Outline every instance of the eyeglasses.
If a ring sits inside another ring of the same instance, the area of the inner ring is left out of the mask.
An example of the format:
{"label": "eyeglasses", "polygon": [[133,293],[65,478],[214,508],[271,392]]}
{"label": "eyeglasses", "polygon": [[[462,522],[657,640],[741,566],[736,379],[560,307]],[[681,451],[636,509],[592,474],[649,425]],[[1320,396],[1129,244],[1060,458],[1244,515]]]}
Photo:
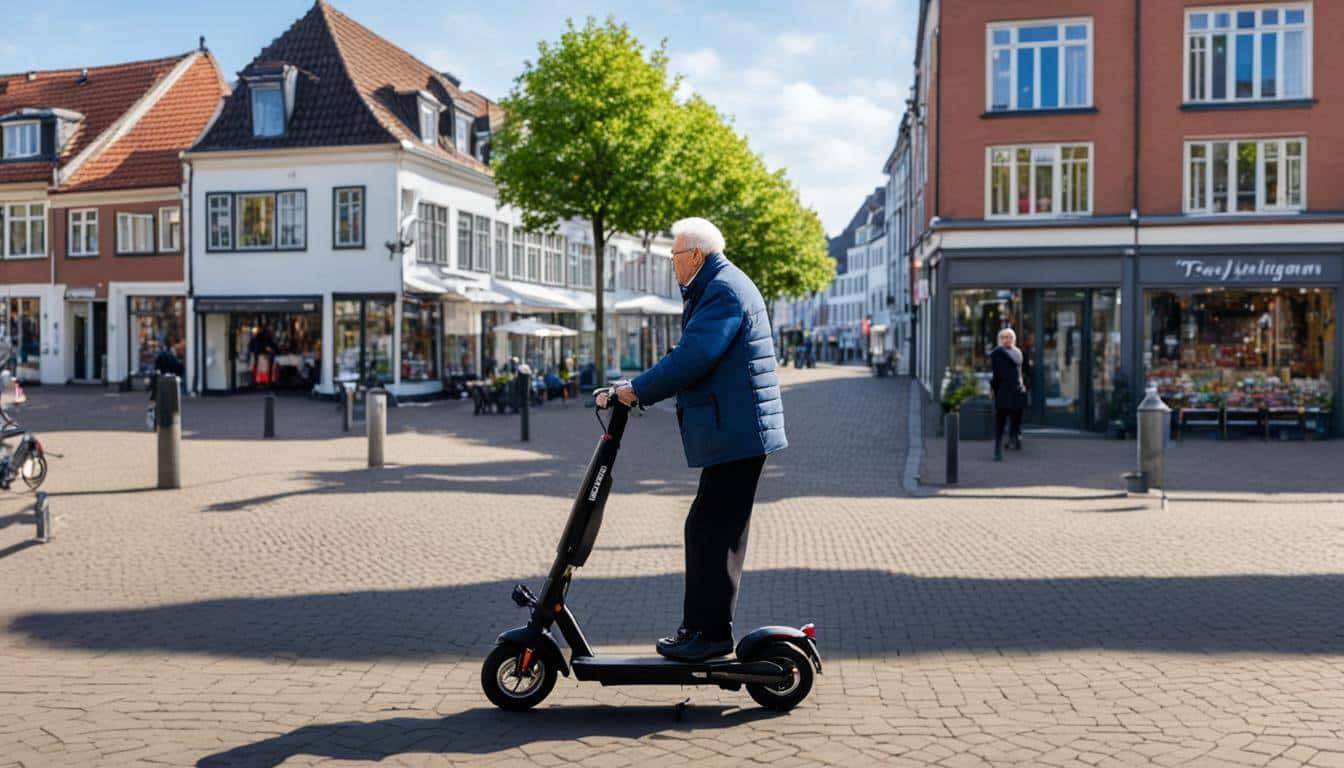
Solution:
{"label": "eyeglasses", "polygon": [[689,248],[691,249],[675,250],[671,251],[671,255],[675,257],[680,254],[687,253],[692,253],[697,250],[700,250],[697,248]]}

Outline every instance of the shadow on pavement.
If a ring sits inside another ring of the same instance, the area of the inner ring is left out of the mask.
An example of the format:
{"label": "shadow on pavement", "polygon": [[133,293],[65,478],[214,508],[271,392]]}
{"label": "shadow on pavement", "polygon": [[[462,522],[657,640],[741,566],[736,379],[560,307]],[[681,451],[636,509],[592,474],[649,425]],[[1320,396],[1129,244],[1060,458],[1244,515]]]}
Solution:
{"label": "shadow on pavement", "polygon": [[[1344,653],[1344,575],[1235,575],[1200,577],[1111,577],[1030,579],[931,578],[877,570],[773,569],[744,573],[738,633],[763,624],[816,622],[823,656],[848,658],[963,650],[1024,651],[1114,649],[1180,652]],[[500,581],[429,588],[273,597],[224,598],[143,608],[31,613],[13,618],[9,629],[52,647],[99,651],[160,651],[230,657],[364,660],[484,655],[501,630],[524,623],[526,615],[507,599],[514,582]],[[677,623],[684,577],[677,573],[643,577],[579,577],[568,599],[596,647],[645,645]],[[527,580],[536,589],[541,578]]]}

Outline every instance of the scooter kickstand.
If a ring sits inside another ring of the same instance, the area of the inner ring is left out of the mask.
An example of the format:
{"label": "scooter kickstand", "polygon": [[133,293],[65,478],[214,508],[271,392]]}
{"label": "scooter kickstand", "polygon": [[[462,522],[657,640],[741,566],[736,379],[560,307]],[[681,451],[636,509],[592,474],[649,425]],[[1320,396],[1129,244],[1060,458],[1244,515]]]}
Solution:
{"label": "scooter kickstand", "polygon": [[676,722],[682,722],[686,708],[690,701],[689,697],[675,704],[674,711],[674,718]]}

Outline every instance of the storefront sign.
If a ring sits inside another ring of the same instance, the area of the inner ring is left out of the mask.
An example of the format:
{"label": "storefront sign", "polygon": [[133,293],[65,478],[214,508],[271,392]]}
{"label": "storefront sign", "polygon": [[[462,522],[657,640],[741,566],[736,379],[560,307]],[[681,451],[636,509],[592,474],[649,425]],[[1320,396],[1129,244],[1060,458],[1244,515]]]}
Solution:
{"label": "storefront sign", "polygon": [[1331,282],[1339,279],[1338,265],[1333,261],[1293,259],[1218,257],[1202,258],[1177,258],[1165,263],[1157,262],[1146,265],[1142,275],[1145,282],[1172,280],[1179,282],[1207,284],[1216,283],[1272,284],[1286,282]]}

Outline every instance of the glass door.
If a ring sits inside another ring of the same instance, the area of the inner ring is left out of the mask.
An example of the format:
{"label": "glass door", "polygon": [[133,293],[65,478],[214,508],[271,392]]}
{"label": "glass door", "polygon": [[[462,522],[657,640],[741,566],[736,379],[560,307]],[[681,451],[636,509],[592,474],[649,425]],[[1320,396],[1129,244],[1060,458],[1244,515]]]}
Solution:
{"label": "glass door", "polygon": [[1041,401],[1039,405],[1042,421],[1045,426],[1073,429],[1085,429],[1085,399],[1083,370],[1085,358],[1084,341],[1085,291],[1058,291],[1046,290],[1041,296],[1040,335]]}

